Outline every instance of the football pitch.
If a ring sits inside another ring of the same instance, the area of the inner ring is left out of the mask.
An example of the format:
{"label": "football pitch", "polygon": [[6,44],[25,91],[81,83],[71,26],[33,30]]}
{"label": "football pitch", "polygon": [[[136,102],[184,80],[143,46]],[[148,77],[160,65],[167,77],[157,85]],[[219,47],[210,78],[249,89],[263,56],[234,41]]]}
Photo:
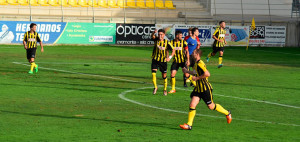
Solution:
{"label": "football pitch", "polygon": [[[151,55],[153,47],[127,47],[105,46],[45,46],[42,54],[38,47],[36,62],[39,66],[39,72],[32,75],[28,74],[30,67],[23,47],[18,45],[0,45],[0,52],[0,85],[1,89],[0,96],[0,142],[31,141],[49,141],[53,142],[64,141],[106,141],[168,141],[172,142],[183,141],[274,141],[300,141],[300,48],[282,48],[260,47],[250,48],[247,52],[244,47],[229,47],[225,48],[223,60],[224,67],[217,69],[218,56],[212,57],[207,64],[204,57],[210,52],[212,48],[203,48],[203,58],[211,75],[209,80],[213,87],[214,102],[220,104],[226,109],[231,110],[233,119],[231,124],[227,124],[225,116],[215,111],[209,110],[202,100],[197,107],[197,114],[194,121],[193,130],[180,130],[179,125],[187,122],[190,98],[192,87],[184,88],[183,83],[182,71],[180,69],[176,76],[176,93],[163,96],[163,86],[159,87],[157,95],[152,95]],[[157,76],[157,84],[162,85],[163,81],[159,70]],[[170,70],[171,62],[168,62],[168,86],[170,84]]]}

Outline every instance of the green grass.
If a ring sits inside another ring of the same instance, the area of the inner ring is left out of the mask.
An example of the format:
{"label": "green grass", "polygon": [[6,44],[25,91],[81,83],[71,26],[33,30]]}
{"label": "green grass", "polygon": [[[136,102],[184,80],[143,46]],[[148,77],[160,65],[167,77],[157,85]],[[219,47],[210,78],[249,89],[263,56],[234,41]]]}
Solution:
{"label": "green grass", "polygon": [[[192,131],[181,130],[178,125],[187,122],[188,105],[190,100],[189,96],[193,88],[183,88],[182,71],[177,72],[176,80],[177,94],[162,95],[162,86],[158,91],[158,95],[152,95],[151,72],[150,68],[152,47],[123,47],[101,46],[46,46],[44,53],[37,52],[36,62],[40,68],[38,73],[33,75],[27,74],[29,67],[26,60],[25,51],[22,46],[0,45],[0,52],[0,85],[1,89],[0,96],[0,141],[6,142],[23,141],[105,141],[235,141],[300,141],[300,73],[300,48],[251,48],[246,52],[244,47],[230,47],[225,49],[224,58],[224,68],[217,69],[218,57],[212,57],[207,67],[211,74],[209,80],[214,88],[214,102],[221,104],[223,107],[232,111],[233,120],[231,124],[227,124],[224,116],[217,112],[209,110],[202,101],[197,107],[197,113],[202,116],[196,116]],[[145,104],[161,108],[185,112],[181,113],[152,108],[136,104],[121,99],[117,96],[127,90],[134,90],[124,95],[128,99]],[[250,99],[294,106],[295,108],[247,100],[244,99]],[[157,72],[158,84],[162,85],[161,72]],[[203,55],[207,55],[212,49],[203,47]],[[232,97],[245,98],[238,99]]]}

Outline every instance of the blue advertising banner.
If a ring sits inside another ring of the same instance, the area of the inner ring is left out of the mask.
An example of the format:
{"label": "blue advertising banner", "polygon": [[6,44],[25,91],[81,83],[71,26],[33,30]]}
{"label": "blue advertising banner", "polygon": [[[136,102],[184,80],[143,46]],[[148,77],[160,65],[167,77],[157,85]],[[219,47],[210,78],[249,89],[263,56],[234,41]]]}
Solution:
{"label": "blue advertising banner", "polygon": [[188,28],[193,27],[194,27],[198,28],[199,34],[199,36],[198,36],[202,46],[205,45],[203,46],[211,45],[213,41],[212,38],[211,26],[209,25],[202,25],[204,26],[200,25],[175,25],[174,27],[176,32],[178,30],[184,33],[183,34],[184,37],[188,35]]}
{"label": "blue advertising banner", "polygon": [[67,23],[63,22],[36,22],[18,21],[0,21],[0,44],[18,43],[22,43],[24,37],[24,33],[30,30],[29,24],[33,23],[37,24],[37,32],[38,32],[41,39],[45,44],[53,44],[60,36],[64,30]]}

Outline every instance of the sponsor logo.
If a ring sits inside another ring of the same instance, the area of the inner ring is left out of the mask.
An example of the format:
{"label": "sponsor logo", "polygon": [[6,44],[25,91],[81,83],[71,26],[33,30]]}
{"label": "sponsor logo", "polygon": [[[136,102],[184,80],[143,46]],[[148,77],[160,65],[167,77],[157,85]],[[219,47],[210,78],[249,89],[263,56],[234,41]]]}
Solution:
{"label": "sponsor logo", "polygon": [[29,38],[28,41],[33,42],[37,41],[34,39],[36,38]]}
{"label": "sponsor logo", "polygon": [[250,38],[255,39],[264,39],[265,37],[265,26],[256,26],[256,29],[255,30],[251,32],[250,37]]}
{"label": "sponsor logo", "polygon": [[89,42],[113,42],[113,36],[89,36]]}
{"label": "sponsor logo", "polygon": [[[143,39],[151,39],[151,36],[150,38],[151,33],[155,30],[155,26],[151,26],[135,25],[120,25],[118,26],[116,31],[118,35],[123,35],[121,36],[127,37],[129,35],[138,35],[142,36],[143,34]],[[149,36],[144,36],[147,35]]]}
{"label": "sponsor logo", "polygon": [[157,45],[157,47],[161,50],[165,50],[167,48],[160,46]]}
{"label": "sponsor logo", "polygon": [[175,50],[182,50],[182,47],[174,47]]}

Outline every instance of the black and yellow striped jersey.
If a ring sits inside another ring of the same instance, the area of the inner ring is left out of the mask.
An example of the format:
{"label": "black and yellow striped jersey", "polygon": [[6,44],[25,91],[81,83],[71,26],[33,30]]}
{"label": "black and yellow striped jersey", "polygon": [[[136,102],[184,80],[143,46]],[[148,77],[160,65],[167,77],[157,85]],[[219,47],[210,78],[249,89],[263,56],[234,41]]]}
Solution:
{"label": "black and yellow striped jersey", "polygon": [[[196,85],[194,91],[199,93],[201,92],[205,92],[203,91],[209,90],[211,91],[213,89],[211,85],[208,81],[208,76],[207,78],[201,79],[196,81]],[[206,70],[207,72],[207,69],[205,63],[201,60],[200,60],[194,65],[193,69],[197,71],[196,77],[203,75]]]}
{"label": "black and yellow striped jersey", "polygon": [[174,62],[179,63],[184,63],[186,60],[186,55],[184,51],[186,50],[187,46],[188,46],[186,41],[185,40],[181,40],[176,42],[175,40],[172,40],[171,43],[173,46],[175,50],[174,61]]}
{"label": "black and yellow striped jersey", "polygon": [[24,38],[23,41],[25,41],[27,45],[27,48],[37,48],[37,42],[41,42],[41,40],[37,32],[32,33],[29,31],[24,34]]}
{"label": "black and yellow striped jersey", "polygon": [[166,62],[167,54],[167,50],[171,50],[172,49],[173,51],[173,47],[172,45],[169,41],[165,39],[162,41],[161,41],[157,38],[153,40],[155,41],[155,43],[152,55],[152,58],[157,61],[162,62]]}
{"label": "black and yellow striped jersey", "polygon": [[218,47],[224,47],[225,46],[225,42],[224,41],[225,41],[225,37],[226,31],[225,29],[221,29],[220,27],[218,28],[216,28],[216,30],[213,35],[213,36],[217,36],[215,37],[220,40],[220,39],[224,39],[223,40],[223,42],[220,42],[216,40],[214,41],[213,46]]}

